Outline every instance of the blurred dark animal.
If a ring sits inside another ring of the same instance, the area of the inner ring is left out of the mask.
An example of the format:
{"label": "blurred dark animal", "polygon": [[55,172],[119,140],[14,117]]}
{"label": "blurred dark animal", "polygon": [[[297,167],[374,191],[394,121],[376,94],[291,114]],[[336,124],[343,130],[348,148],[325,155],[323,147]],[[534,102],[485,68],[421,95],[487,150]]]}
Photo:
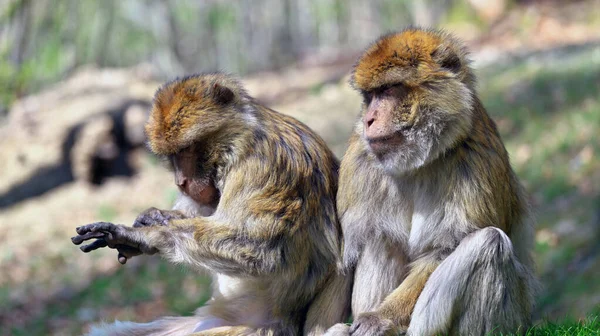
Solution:
{"label": "blurred dark animal", "polygon": [[[139,129],[126,125],[128,116],[140,110],[148,110],[150,106],[148,102],[140,100],[129,100],[119,106],[85,120],[72,127],[68,132],[61,146],[61,161],[55,165],[43,167],[35,171],[29,179],[12,187],[0,196],[0,209],[11,206],[27,199],[39,196],[55,188],[80,178],[94,185],[101,185],[108,177],[119,176],[132,176],[135,170],[129,162],[129,155],[131,151],[144,146],[143,126]],[[142,136],[137,135],[142,131]]]}

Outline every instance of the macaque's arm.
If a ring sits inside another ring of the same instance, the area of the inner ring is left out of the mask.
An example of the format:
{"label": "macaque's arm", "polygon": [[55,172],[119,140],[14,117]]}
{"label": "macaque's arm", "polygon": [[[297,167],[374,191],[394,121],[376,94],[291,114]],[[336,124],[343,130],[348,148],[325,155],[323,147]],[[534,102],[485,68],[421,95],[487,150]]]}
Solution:
{"label": "macaque's arm", "polygon": [[[72,238],[73,243],[78,245],[85,241],[92,239],[97,239],[90,244],[81,247],[82,251],[89,252],[102,247],[116,248],[126,258],[141,254],[150,254],[159,253],[168,259],[178,262],[184,262],[196,266],[205,267],[223,273],[230,273],[254,275],[269,273],[274,271],[284,265],[283,248],[286,244],[282,238],[282,232],[275,230],[256,230],[259,234],[233,228],[217,222],[209,217],[197,217],[188,219],[172,220],[167,226],[155,225],[134,228],[126,226],[103,222],[85,225],[77,228],[78,235]],[[119,261],[123,263],[120,256]]]}

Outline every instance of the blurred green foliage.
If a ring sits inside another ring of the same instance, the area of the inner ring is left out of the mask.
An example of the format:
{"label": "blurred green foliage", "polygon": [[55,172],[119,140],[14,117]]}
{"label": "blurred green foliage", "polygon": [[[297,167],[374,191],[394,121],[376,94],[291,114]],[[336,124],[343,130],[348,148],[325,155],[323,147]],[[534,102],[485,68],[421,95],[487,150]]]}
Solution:
{"label": "blurred green foliage", "polygon": [[[600,261],[597,241],[600,236],[599,188],[600,182],[600,143],[597,139],[600,129],[600,46],[597,42],[586,45],[565,47],[543,53],[534,53],[501,62],[497,65],[483,68],[479,71],[480,93],[486,107],[497,123],[511,157],[513,165],[532,196],[538,233],[535,254],[538,270],[545,286],[538,298],[538,310],[543,318],[547,313],[554,316],[559,312],[567,312],[597,306],[597,300],[590,293],[600,293]],[[572,325],[562,326],[560,335],[569,335]],[[598,327],[597,319],[592,325]],[[582,335],[591,335],[582,331]]]}
{"label": "blurred green foliage", "polygon": [[[378,0],[367,3],[357,0],[317,0],[195,1],[191,0],[169,1],[135,0],[124,1],[114,0],[99,1],[89,0],[7,0],[6,5],[0,8],[0,86],[0,115],[5,114],[13,100],[63,78],[79,66],[88,64],[113,67],[131,66],[143,62],[152,63],[160,75],[166,77],[193,72],[220,70],[242,73],[279,68],[302,59],[305,55],[337,50],[338,55],[365,44],[374,36],[413,23],[416,9],[409,0]],[[447,1],[443,1],[440,6],[433,7],[436,17],[445,10]]]}

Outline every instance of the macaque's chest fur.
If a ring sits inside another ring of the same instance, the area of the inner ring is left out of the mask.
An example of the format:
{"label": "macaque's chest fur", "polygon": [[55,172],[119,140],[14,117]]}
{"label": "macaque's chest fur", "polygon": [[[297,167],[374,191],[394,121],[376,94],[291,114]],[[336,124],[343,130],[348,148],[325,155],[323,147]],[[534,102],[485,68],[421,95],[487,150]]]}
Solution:
{"label": "macaque's chest fur", "polygon": [[409,178],[396,178],[391,190],[395,189],[393,193],[389,195],[386,206],[382,207],[382,214],[377,217],[378,227],[383,235],[387,236],[395,244],[401,246],[405,253],[411,258],[420,254],[432,247],[434,242],[447,242],[449,248],[470,231],[474,229],[466,222],[465,217],[459,208],[449,206],[448,201],[443,201],[444,195],[434,188],[433,183],[421,183],[416,177]]}

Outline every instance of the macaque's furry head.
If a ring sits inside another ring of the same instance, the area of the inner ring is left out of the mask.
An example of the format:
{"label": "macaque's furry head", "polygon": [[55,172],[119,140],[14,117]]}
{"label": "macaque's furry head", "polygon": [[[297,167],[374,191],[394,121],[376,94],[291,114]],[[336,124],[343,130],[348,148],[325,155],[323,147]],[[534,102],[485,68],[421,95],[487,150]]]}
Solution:
{"label": "macaque's furry head", "polygon": [[410,28],[399,32],[386,35],[377,40],[364,52],[355,65],[350,81],[351,85],[356,89],[362,91],[370,91],[377,88],[401,83],[406,85],[415,86],[439,76],[447,76],[451,74],[470,88],[473,86],[474,77],[469,67],[468,52],[462,43],[447,33],[435,30],[425,30],[414,28]]}
{"label": "macaque's furry head", "polygon": [[356,64],[350,80],[351,85],[361,93],[364,99],[363,118],[357,130],[369,144],[368,148],[376,155],[387,171],[398,174],[423,166],[465,139],[472,127],[473,117],[478,104],[474,87],[475,77],[469,66],[466,47],[449,34],[439,31],[410,28],[400,32],[384,36],[375,42],[361,55]]}
{"label": "macaque's furry head", "polygon": [[249,98],[241,85],[233,77],[220,73],[194,75],[168,82],[158,89],[155,95],[153,107],[148,121],[145,127],[150,149],[158,155],[169,155],[189,146],[197,140],[221,129],[229,123],[242,118],[239,114],[241,107]]}

